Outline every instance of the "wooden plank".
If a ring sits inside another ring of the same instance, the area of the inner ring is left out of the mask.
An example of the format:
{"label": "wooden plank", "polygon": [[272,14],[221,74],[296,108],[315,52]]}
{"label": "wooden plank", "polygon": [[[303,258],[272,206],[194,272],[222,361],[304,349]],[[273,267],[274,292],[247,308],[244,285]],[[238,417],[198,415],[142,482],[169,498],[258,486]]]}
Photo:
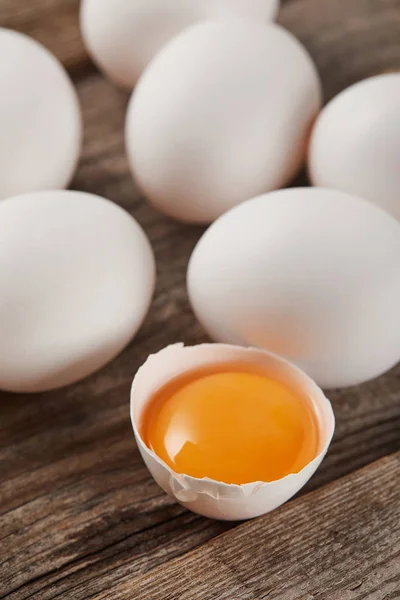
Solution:
{"label": "wooden plank", "polygon": [[400,5],[398,0],[287,0],[283,5],[279,19],[280,23],[295,33],[308,49],[313,58],[322,77],[325,99],[329,99],[344,88],[361,79],[384,72],[400,70],[400,48],[399,42],[400,20]]}
{"label": "wooden plank", "polygon": [[[305,496],[273,513],[245,524],[204,545],[197,550],[132,582],[127,581],[112,590],[113,600],[238,600],[266,599],[271,600],[309,600],[327,598],[338,600],[388,600],[400,597],[400,453],[384,459],[331,485]],[[98,600],[109,598],[106,592],[93,597]]]}
{"label": "wooden plank", "polygon": [[[127,167],[123,136],[124,113],[128,97],[93,72],[80,71],[75,78],[84,113],[85,143],[81,164],[72,187],[105,195],[127,209],[143,226],[153,243],[158,265],[158,281],[155,301],[141,332],[124,353],[99,373],[67,389],[47,394],[28,396],[0,395],[0,597],[12,600],[66,598],[73,600],[88,600],[110,590],[195,547],[230,526],[191,515],[170,501],[150,478],[135,448],[128,415],[129,385],[134,372],[149,353],[178,340],[193,344],[206,339],[188,307],[184,283],[187,260],[202,230],[174,223],[151,209],[134,186]],[[400,46],[393,33],[398,27],[400,0],[290,0],[284,5],[281,20],[303,39],[320,65],[327,97],[357,78],[400,65]],[[400,448],[400,367],[369,385],[330,394],[337,417],[337,432],[329,455],[307,490],[317,487]],[[66,25],[65,40],[78,38],[76,0],[0,0],[0,20],[18,10],[26,19],[20,18],[21,27],[37,27],[52,42],[54,22],[75,6],[70,14],[75,26]],[[64,41],[57,51],[72,67],[81,52]]]}
{"label": "wooden plank", "polygon": [[17,30],[30,36],[41,42],[61,60],[68,70],[75,71],[90,63],[81,38],[79,28],[79,6],[80,0],[0,0],[0,27],[4,27]]}

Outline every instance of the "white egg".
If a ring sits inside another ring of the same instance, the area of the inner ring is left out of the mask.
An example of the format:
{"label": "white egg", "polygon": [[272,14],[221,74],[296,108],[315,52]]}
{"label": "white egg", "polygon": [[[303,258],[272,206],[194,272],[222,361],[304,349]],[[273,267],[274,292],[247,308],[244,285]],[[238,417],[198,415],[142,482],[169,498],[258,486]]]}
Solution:
{"label": "white egg", "polygon": [[75,382],[93,372],[115,357],[128,343],[137,331],[145,316],[153,293],[155,274],[154,260],[150,245],[141,228],[129,214],[112,202],[87,193],[71,191],[45,191],[13,197],[0,203],[0,389],[18,392],[33,392],[49,390]]}
{"label": "white egg", "polygon": [[[149,470],[158,484],[175,500],[192,511],[211,518],[226,520],[240,520],[252,518],[273,510],[288,500],[300,490],[314,473],[322,461],[329,447],[335,429],[335,420],[331,405],[323,393],[307,375],[283,359],[265,351],[218,344],[205,344],[186,348],[181,344],[175,344],[150,357],[138,371],[133,381],[131,393],[131,421],[139,450]],[[240,364],[252,366],[295,390],[309,401],[318,423],[319,445],[317,456],[300,471],[271,482],[254,482],[241,485],[228,484],[207,478],[197,478],[175,472],[151,450],[146,445],[140,436],[140,428],[145,410],[155,393],[168,382],[185,373],[209,366],[219,365]]]}
{"label": "white egg", "polygon": [[116,84],[132,89],[138,78],[150,61],[165,44],[177,34],[192,24],[206,20],[226,16],[240,16],[264,21],[275,17],[278,7],[279,0],[81,0],[81,28],[83,37],[89,52],[96,63]]}
{"label": "white egg", "polygon": [[291,34],[279,26],[236,19],[228,19],[197,25],[178,36],[153,60],[141,79],[133,95],[128,111],[126,130],[126,142],[133,174],[150,201],[168,215],[187,222],[208,223],[230,208],[254,195],[283,186],[295,175],[305,158],[306,145],[311,126],[320,106],[320,85],[314,65],[303,47]]}
{"label": "white egg", "polygon": [[188,271],[188,291],[193,308],[198,318],[213,339],[230,343],[262,347],[288,358],[303,369],[322,386],[327,388],[357,384],[378,376],[397,363],[400,357],[400,223],[371,203],[343,192],[317,188],[299,188],[283,190],[255,198],[231,210],[210,227],[198,243],[190,260]]}
{"label": "white egg", "polygon": [[15,195],[27,192],[46,189],[56,189],[66,187],[72,177],[78,161],[81,144],[81,117],[77,96],[70,80],[62,65],[45,47],[23,34],[0,27],[0,129],[1,133],[0,154],[0,200]]}
{"label": "white egg", "polygon": [[389,212],[400,221],[400,72],[376,76],[357,83],[336,96],[324,109],[317,121],[312,135],[309,153],[309,170],[312,181],[315,185],[338,189],[359,195],[377,204]]}

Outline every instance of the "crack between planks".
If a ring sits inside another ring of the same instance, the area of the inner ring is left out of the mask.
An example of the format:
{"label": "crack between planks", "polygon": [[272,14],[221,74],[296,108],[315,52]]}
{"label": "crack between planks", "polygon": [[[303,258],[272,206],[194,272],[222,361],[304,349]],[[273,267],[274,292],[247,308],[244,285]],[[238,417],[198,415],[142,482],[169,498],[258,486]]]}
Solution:
{"label": "crack between planks", "polygon": [[[148,526],[122,537],[115,541],[102,547],[101,549],[93,551],[75,558],[67,562],[61,567],[57,567],[30,579],[19,586],[9,591],[4,596],[0,596],[0,600],[5,599],[29,586],[64,569],[75,565],[107,550],[125,541],[133,536],[136,536],[145,533],[163,525],[172,522],[181,517],[182,513],[178,515],[160,523],[153,524]],[[51,585],[69,577],[72,574],[68,574],[59,578],[50,584]],[[90,564],[98,563],[107,559],[103,558]],[[47,585],[40,589],[41,592],[48,587]],[[75,573],[81,571],[83,567],[74,572]],[[25,600],[34,596],[28,595]],[[57,597],[61,594],[57,594],[53,598]]]}

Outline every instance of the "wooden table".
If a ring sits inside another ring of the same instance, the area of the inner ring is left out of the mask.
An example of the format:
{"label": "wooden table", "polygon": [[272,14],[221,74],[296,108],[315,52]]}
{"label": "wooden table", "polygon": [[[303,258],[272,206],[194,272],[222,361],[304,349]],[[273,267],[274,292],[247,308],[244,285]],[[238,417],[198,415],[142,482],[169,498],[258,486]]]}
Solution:
{"label": "wooden table", "polygon": [[[0,394],[0,597],[15,600],[40,599],[85,600],[244,599],[293,600],[393,600],[400,597],[400,368],[362,387],[330,393],[337,419],[337,431],[327,459],[302,494],[275,512],[239,526],[207,520],[190,513],[171,501],[156,485],[143,465],[133,440],[128,411],[129,388],[133,374],[149,353],[178,340],[193,344],[206,339],[188,307],[184,283],[187,260],[202,230],[172,222],[150,208],[135,188],[128,171],[123,138],[124,113],[128,97],[102,78],[86,57],[78,32],[78,0],[0,0],[0,25],[14,28],[38,38],[60,57],[69,70],[78,89],[85,119],[85,141],[81,164],[71,187],[103,195],[125,207],[142,225],[153,243],[158,265],[158,287],[153,307],[140,333],[122,355],[97,374],[62,391],[31,396]],[[327,99],[360,78],[400,68],[400,0],[286,0],[279,19],[305,43],[320,69]]]}

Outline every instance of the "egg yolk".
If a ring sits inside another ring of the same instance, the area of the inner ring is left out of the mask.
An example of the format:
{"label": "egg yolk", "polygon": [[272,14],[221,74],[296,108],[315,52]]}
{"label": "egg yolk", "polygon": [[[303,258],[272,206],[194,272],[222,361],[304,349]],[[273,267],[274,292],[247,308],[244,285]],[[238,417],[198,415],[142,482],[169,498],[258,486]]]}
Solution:
{"label": "egg yolk", "polygon": [[242,484],[257,481],[272,481],[301,470],[316,456],[318,445],[318,430],[314,411],[307,401],[277,381],[256,373],[228,371],[198,374],[171,383],[160,390],[151,400],[142,422],[142,438],[148,447],[176,472],[199,478],[206,477],[230,484]]}

